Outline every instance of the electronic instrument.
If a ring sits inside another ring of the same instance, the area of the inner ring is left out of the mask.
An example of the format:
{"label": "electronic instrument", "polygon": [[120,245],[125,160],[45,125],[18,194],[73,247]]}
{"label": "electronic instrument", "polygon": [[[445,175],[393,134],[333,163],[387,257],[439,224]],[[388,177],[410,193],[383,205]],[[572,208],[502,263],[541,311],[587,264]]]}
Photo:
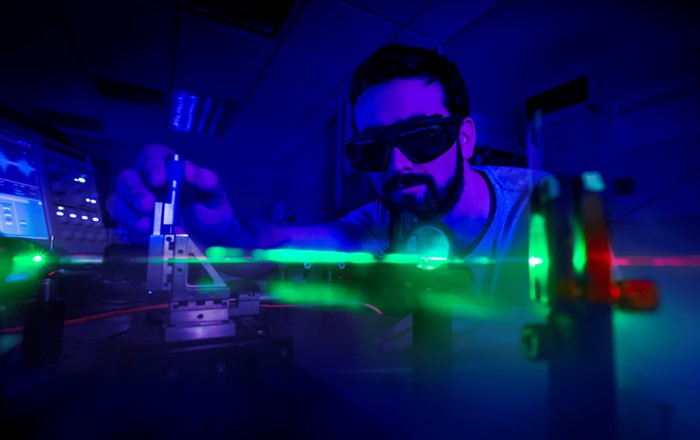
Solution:
{"label": "electronic instrument", "polygon": [[67,255],[89,254],[101,256],[108,241],[108,233],[102,213],[101,203],[95,180],[95,171],[89,155],[69,143],[66,139],[60,140],[49,138],[30,127],[0,117],[0,235],[30,239],[48,248],[52,247]]}

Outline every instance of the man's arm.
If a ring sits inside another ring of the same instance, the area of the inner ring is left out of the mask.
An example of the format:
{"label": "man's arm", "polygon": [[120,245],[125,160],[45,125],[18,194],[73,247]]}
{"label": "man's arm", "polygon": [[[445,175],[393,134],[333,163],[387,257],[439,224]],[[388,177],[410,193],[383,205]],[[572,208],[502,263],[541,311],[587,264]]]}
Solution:
{"label": "man's arm", "polygon": [[[184,181],[192,196],[183,198],[182,216],[186,230],[195,240],[206,246],[217,245],[247,248],[273,248],[282,247],[327,250],[357,250],[360,244],[352,238],[347,226],[340,222],[303,226],[278,225],[261,222],[247,222],[236,217],[216,174],[210,170],[198,167],[187,160],[185,166]],[[107,209],[115,220],[128,232],[135,241],[145,241],[151,231],[155,198],[154,191],[166,183],[166,157],[174,152],[166,146],[153,144],[147,146],[138,154],[135,168],[122,171],[117,179],[115,192],[109,196],[106,203]]]}

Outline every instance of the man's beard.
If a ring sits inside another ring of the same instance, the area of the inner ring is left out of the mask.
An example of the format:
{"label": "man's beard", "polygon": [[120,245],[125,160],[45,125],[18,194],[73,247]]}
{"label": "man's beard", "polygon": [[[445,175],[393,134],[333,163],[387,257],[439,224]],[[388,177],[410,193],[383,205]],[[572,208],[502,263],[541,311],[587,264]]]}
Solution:
{"label": "man's beard", "polygon": [[[442,188],[438,188],[437,184],[432,176],[427,174],[418,174],[396,175],[385,182],[381,192],[378,196],[386,208],[393,212],[405,212],[413,215],[422,221],[434,221],[440,219],[454,208],[459,200],[464,189],[464,166],[461,145],[458,144],[457,159],[455,171]],[[413,196],[405,197],[398,201],[393,200],[391,193],[402,187],[408,187],[422,184],[426,185],[423,197]]]}

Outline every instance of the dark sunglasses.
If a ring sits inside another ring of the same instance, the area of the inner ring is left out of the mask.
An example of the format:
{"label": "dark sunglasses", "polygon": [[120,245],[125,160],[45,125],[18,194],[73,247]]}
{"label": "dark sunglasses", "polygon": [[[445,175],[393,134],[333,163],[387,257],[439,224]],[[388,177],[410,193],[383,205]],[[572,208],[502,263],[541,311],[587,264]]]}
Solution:
{"label": "dark sunglasses", "polygon": [[437,115],[422,119],[403,122],[384,127],[369,128],[345,141],[345,151],[350,164],[354,167],[364,171],[375,172],[384,170],[388,166],[394,145],[410,160],[417,164],[430,162],[445,153],[454,143],[459,133],[462,117],[458,115],[445,117]]}

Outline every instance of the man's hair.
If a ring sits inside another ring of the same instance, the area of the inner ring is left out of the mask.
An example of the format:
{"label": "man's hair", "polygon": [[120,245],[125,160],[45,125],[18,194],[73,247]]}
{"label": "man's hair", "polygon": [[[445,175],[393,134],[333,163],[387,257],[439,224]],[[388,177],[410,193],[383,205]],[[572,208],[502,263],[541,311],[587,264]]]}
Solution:
{"label": "man's hair", "polygon": [[398,79],[424,78],[428,83],[438,82],[442,87],[444,94],[444,105],[451,115],[459,115],[463,118],[469,116],[469,100],[466,86],[460,73],[455,64],[442,55],[428,49],[395,43],[380,48],[367,58],[356,70],[351,81],[349,96],[353,111],[359,95],[370,87]]}

